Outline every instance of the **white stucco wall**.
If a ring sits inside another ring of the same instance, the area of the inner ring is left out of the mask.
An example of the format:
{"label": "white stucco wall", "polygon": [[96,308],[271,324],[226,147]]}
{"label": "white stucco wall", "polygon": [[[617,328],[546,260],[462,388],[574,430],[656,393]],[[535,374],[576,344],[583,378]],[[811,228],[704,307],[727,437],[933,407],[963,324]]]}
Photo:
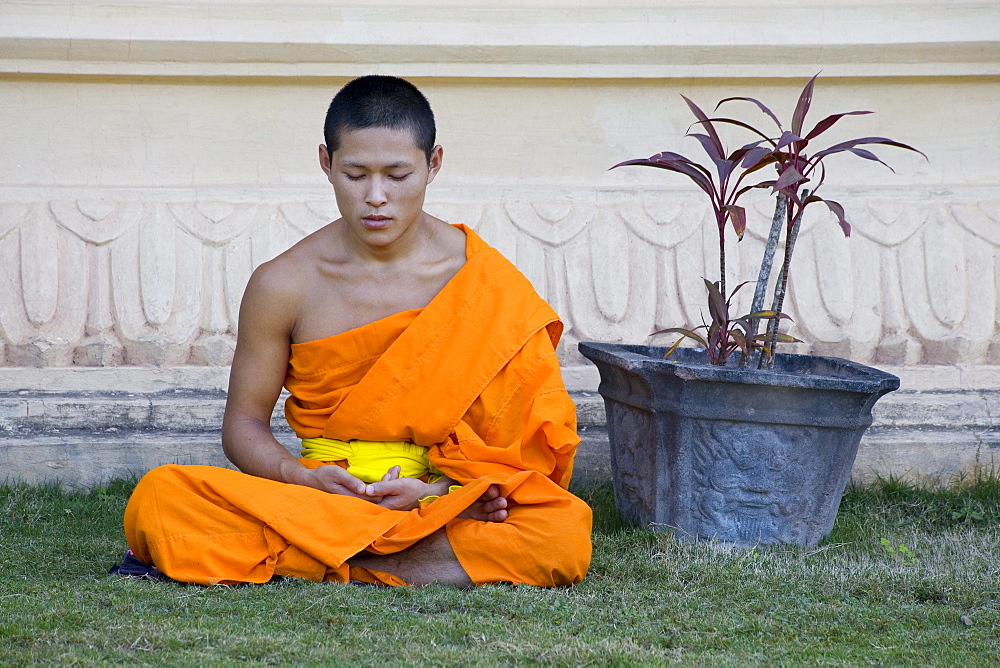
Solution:
{"label": "white stucco wall", "polygon": [[[861,108],[877,114],[842,120],[830,138],[885,135],[923,149],[930,161],[893,149],[876,150],[897,172],[847,157],[833,160],[824,193],[845,204],[856,233],[845,240],[833,220],[814,211],[801,235],[789,306],[803,350],[841,355],[894,370],[919,391],[1000,392],[1000,162],[1000,7],[994,2],[794,2],[787,0],[664,2],[469,2],[447,7],[434,2],[348,4],[337,2],[213,2],[4,2],[0,9],[0,356],[13,389],[52,389],[85,367],[122,368],[122,379],[163,373],[195,387],[231,359],[240,294],[252,268],[337,214],[315,159],[323,115],[332,94],[352,76],[376,72],[407,76],[426,92],[437,114],[446,167],[428,193],[428,209],[450,221],[471,224],[519,265],[568,323],[561,353],[570,387],[593,390],[597,375],[574,350],[577,339],[644,342],[656,328],[701,322],[704,276],[715,278],[716,247],[706,205],[682,178],[640,168],[606,171],[613,163],[669,149],[698,153],[694,140],[682,138],[691,120],[680,93],[707,107],[726,95],[753,95],[787,117],[807,77],[822,70],[810,118]],[[760,198],[746,239],[730,253],[730,281],[751,280],[772,205]]]}

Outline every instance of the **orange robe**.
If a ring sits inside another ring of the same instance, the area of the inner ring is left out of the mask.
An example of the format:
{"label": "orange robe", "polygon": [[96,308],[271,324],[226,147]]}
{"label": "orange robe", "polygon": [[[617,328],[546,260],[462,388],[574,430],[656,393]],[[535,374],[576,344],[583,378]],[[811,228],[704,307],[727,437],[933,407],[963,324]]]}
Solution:
{"label": "orange robe", "polygon": [[[402,312],[329,338],[293,345],[286,384],[290,394],[285,415],[298,436],[411,442],[428,447],[429,460],[464,487],[410,511],[390,510],[366,501],[214,467],[169,465],[155,469],[141,479],[125,512],[126,537],[135,555],[175,579],[194,583],[264,582],[277,574],[323,580],[373,579],[389,584],[404,584],[397,578],[349,567],[345,560],[363,550],[382,555],[401,551],[443,527],[458,560],[475,584],[506,582],[551,586],[574,584],[584,577],[591,558],[591,512],[587,505],[567,491],[577,444],[575,408],[564,387],[554,349],[563,328],[557,317],[516,268],[470,230],[458,225],[467,234],[466,263],[426,308]],[[495,483],[511,504],[507,521],[495,523],[456,518]],[[306,466],[323,465],[302,459]]]}

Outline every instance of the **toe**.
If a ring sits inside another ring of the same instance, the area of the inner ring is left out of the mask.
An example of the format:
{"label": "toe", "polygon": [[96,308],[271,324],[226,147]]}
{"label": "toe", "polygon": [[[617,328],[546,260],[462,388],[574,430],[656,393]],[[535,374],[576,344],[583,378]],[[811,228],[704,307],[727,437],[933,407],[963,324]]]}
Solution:
{"label": "toe", "polygon": [[508,515],[507,510],[499,510],[489,513],[488,520],[492,522],[502,522],[507,519]]}

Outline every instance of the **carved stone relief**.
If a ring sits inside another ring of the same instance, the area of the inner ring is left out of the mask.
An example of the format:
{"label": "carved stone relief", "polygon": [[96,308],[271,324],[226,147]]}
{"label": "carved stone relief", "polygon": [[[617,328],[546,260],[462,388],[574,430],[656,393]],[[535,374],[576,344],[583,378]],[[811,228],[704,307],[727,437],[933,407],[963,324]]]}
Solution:
{"label": "carved stone relief", "polygon": [[[153,191],[50,201],[0,195],[0,363],[13,366],[224,365],[231,361],[240,297],[253,268],[337,216],[334,202],[326,200],[243,202],[209,200],[198,202],[160,201]],[[999,364],[997,281],[1000,277],[1000,198],[910,199],[900,194],[894,198],[841,197],[854,224],[854,237],[844,240],[837,225],[814,208],[800,234],[786,309],[794,320],[789,331],[808,343],[798,350],[845,356],[866,364]],[[428,210],[451,221],[469,224],[518,265],[566,322],[563,363],[580,364],[574,345],[579,340],[644,342],[659,328],[701,324],[706,307],[702,277],[714,277],[718,251],[715,232],[705,205],[685,193],[656,192],[604,193],[597,199],[582,196],[508,200],[501,194],[479,198],[450,195],[428,202]],[[727,279],[731,285],[753,279],[763,242],[763,225],[752,225],[743,241],[730,247]],[[770,218],[770,202],[761,202],[757,218]]]}
{"label": "carved stone relief", "polygon": [[763,543],[798,543],[802,537],[815,532],[816,510],[813,506],[813,481],[809,479],[810,462],[803,460],[803,453],[813,451],[804,446],[816,440],[818,429],[786,426],[762,429],[739,423],[696,421],[691,424],[696,434],[693,444],[693,489],[703,490],[701,497],[693,499],[694,530],[698,535],[746,544]]}
{"label": "carved stone relief", "polygon": [[[657,476],[658,466],[656,449],[647,445],[655,439],[654,414],[613,403],[610,407],[608,426],[611,442],[617,444],[612,453],[612,468],[617,505],[629,521],[637,521],[641,518],[659,517],[653,504],[658,494],[668,498],[670,490],[666,488],[657,489],[657,484],[666,485],[667,476]],[[643,443],[630,443],[619,434],[644,434]]]}

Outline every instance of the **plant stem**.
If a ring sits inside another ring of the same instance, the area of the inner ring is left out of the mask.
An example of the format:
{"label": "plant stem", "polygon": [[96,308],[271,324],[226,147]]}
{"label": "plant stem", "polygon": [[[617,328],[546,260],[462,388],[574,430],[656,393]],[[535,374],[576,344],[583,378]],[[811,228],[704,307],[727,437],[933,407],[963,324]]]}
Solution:
{"label": "plant stem", "polygon": [[725,244],[725,229],[724,224],[719,229],[720,264],[720,280],[719,284],[723,303],[725,303],[727,298],[726,283],[726,267]]}
{"label": "plant stem", "polygon": [[[764,252],[755,289],[750,313],[755,313],[763,310],[764,302],[775,253],[780,237],[781,230],[786,217],[786,197],[783,192],[778,194],[775,210],[766,246]],[[753,368],[758,365],[761,353],[758,349],[742,357],[740,361],[740,368]],[[750,320],[751,330],[748,334],[748,340],[752,340],[758,331],[759,319],[755,318]]]}
{"label": "plant stem", "polygon": [[[772,308],[779,316],[769,321],[767,331],[769,339],[768,343],[771,354],[767,359],[763,355],[757,367],[769,369],[773,368],[774,358],[776,354],[777,337],[789,273],[791,259],[805,207],[801,206],[786,235],[786,244],[782,267],[779,274],[773,297]],[[809,194],[809,190],[802,190],[801,201],[805,201]]]}

